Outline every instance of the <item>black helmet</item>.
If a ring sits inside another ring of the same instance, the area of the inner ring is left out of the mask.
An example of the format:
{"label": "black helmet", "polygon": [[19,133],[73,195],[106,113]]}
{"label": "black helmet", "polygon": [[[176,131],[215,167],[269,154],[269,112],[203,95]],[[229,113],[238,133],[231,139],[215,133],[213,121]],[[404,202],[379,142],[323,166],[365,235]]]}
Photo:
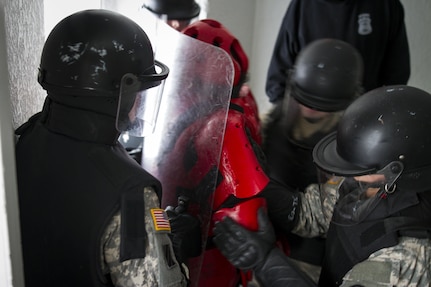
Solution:
{"label": "black helmet", "polygon": [[[125,75],[132,75],[139,81],[141,90],[156,86],[169,74],[166,66],[154,60],[152,46],[145,32],[135,22],[120,14],[111,11],[101,10],[87,10],[75,13],[65,18],[56,25],[49,35],[45,43],[41,58],[38,80],[42,87],[48,91],[48,95],[56,101],[79,107],[91,109],[98,109],[109,114],[115,114],[117,108],[120,86]],[[161,72],[157,74],[155,68],[156,64],[161,68]]]}
{"label": "black helmet", "polygon": [[153,13],[160,15],[167,15],[168,20],[189,20],[198,16],[200,12],[200,6],[193,0],[146,0],[143,6]]}
{"label": "black helmet", "polygon": [[295,62],[290,79],[291,93],[294,98],[299,102],[304,105],[314,109],[329,112],[344,110],[362,91],[363,64],[361,55],[354,47],[347,43],[340,40],[332,39],[321,39],[313,42],[306,46],[299,54]]}
{"label": "black helmet", "polygon": [[431,95],[424,91],[417,88],[401,85],[383,87],[370,91],[353,102],[345,111],[339,123],[337,132],[330,134],[319,142],[314,149],[313,154],[314,160],[318,167],[329,173],[345,176],[355,176],[374,173],[389,166],[394,174],[403,171],[400,179],[409,180],[409,185],[416,185],[416,189],[426,184],[430,186],[431,164]]}

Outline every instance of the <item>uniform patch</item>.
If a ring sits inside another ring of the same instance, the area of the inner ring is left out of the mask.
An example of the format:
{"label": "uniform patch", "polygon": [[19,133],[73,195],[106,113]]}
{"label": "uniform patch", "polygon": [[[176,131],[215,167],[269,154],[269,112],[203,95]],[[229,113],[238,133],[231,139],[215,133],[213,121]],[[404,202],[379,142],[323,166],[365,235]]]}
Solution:
{"label": "uniform patch", "polygon": [[151,213],[154,225],[155,230],[158,231],[171,231],[171,227],[166,213],[163,209],[157,208],[153,209],[151,209]]}
{"label": "uniform patch", "polygon": [[358,34],[362,35],[366,35],[371,34],[373,30],[372,25],[372,20],[369,13],[363,13],[358,15]]}
{"label": "uniform patch", "polygon": [[327,184],[332,185],[338,186],[341,185],[341,184],[345,178],[344,177],[336,176],[332,176],[327,182]]}

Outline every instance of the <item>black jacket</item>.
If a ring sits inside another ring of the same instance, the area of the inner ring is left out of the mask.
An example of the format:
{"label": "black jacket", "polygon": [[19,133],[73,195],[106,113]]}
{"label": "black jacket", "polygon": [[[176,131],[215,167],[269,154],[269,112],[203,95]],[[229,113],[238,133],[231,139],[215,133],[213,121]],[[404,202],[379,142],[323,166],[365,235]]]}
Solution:
{"label": "black jacket", "polygon": [[406,84],[410,75],[410,58],[404,18],[404,9],[399,0],[342,0],[292,0],[282,21],[274,48],[267,75],[266,92],[271,103],[283,98],[288,72],[292,67],[300,50],[312,41],[323,38],[335,38],[348,42],[358,49],[364,60],[364,89],[367,91],[383,85],[398,84]]}

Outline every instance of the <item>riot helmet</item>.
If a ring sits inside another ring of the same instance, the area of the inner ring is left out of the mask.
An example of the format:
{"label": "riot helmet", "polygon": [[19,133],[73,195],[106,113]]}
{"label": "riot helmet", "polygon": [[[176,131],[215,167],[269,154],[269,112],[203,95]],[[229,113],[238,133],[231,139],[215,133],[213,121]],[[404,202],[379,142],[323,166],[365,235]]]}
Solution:
{"label": "riot helmet", "polygon": [[[38,80],[41,85],[48,93],[48,97],[54,101],[68,106],[111,116],[116,116],[137,107],[136,98],[142,105],[145,98],[143,91],[159,85],[168,76],[168,68],[160,62],[154,60],[152,47],[148,37],[139,25],[123,15],[108,10],[96,9],[77,12],[65,18],[56,25],[47,38],[42,53],[39,71]],[[146,99],[155,100],[151,96]]]}
{"label": "riot helmet", "polygon": [[231,58],[233,62],[235,74],[233,83],[234,87],[240,87],[245,81],[248,69],[248,58],[241,45],[237,39],[218,21],[211,19],[205,19],[196,22],[190,25],[182,31],[185,34],[206,43],[211,44],[220,48],[227,52]]}
{"label": "riot helmet", "polygon": [[146,0],[142,6],[147,9],[153,13],[159,15],[166,15],[167,20],[190,20],[198,16],[200,12],[200,6],[193,0]]}
{"label": "riot helmet", "polygon": [[363,61],[361,56],[357,50],[349,44],[340,40],[330,38],[317,40],[309,44],[299,53],[289,77],[291,93],[294,98],[300,103],[313,109],[328,112],[344,110],[362,91]]}
{"label": "riot helmet", "polygon": [[320,39],[309,44],[299,53],[294,66],[289,75],[289,82],[284,99],[281,105],[277,105],[271,114],[270,121],[279,121],[279,125],[275,128],[281,129],[287,139],[296,146],[311,150],[318,141],[335,130],[339,119],[345,108],[356,98],[361,94],[361,83],[363,72],[362,58],[355,48],[349,44],[337,39]]}
{"label": "riot helmet", "polygon": [[[337,212],[334,212],[334,221],[343,222],[359,222],[369,215],[374,208],[378,205],[381,214],[389,215],[417,202],[416,194],[431,189],[431,136],[428,132],[431,128],[431,115],[428,110],[431,105],[431,95],[424,91],[410,86],[398,85],[383,87],[370,91],[353,102],[345,111],[338,125],[337,131],[322,139],[313,150],[313,157],[316,164],[320,169],[329,173],[345,177],[348,188],[340,188],[340,199],[337,205]],[[411,192],[396,192],[407,190]],[[392,198],[387,200],[381,201],[386,198]],[[374,193],[370,196],[372,189]]]}

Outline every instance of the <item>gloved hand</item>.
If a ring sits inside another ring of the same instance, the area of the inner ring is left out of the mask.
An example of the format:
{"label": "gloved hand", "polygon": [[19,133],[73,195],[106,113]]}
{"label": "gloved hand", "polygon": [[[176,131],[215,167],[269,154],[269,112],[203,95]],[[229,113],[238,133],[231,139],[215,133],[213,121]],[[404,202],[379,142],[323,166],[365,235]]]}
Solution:
{"label": "gloved hand", "polygon": [[171,226],[171,233],[170,235],[174,251],[178,261],[185,263],[188,258],[198,256],[202,250],[202,233],[199,219],[187,213],[188,198],[180,196],[178,200],[178,207],[167,206],[166,210]]}
{"label": "gloved hand", "polygon": [[214,233],[215,235],[213,239],[214,242],[224,256],[236,267],[242,270],[251,270],[263,264],[268,254],[275,246],[275,239],[276,241],[274,230],[264,209],[260,208],[258,211],[258,223],[259,229],[255,232],[248,230],[228,217],[215,224]]}

